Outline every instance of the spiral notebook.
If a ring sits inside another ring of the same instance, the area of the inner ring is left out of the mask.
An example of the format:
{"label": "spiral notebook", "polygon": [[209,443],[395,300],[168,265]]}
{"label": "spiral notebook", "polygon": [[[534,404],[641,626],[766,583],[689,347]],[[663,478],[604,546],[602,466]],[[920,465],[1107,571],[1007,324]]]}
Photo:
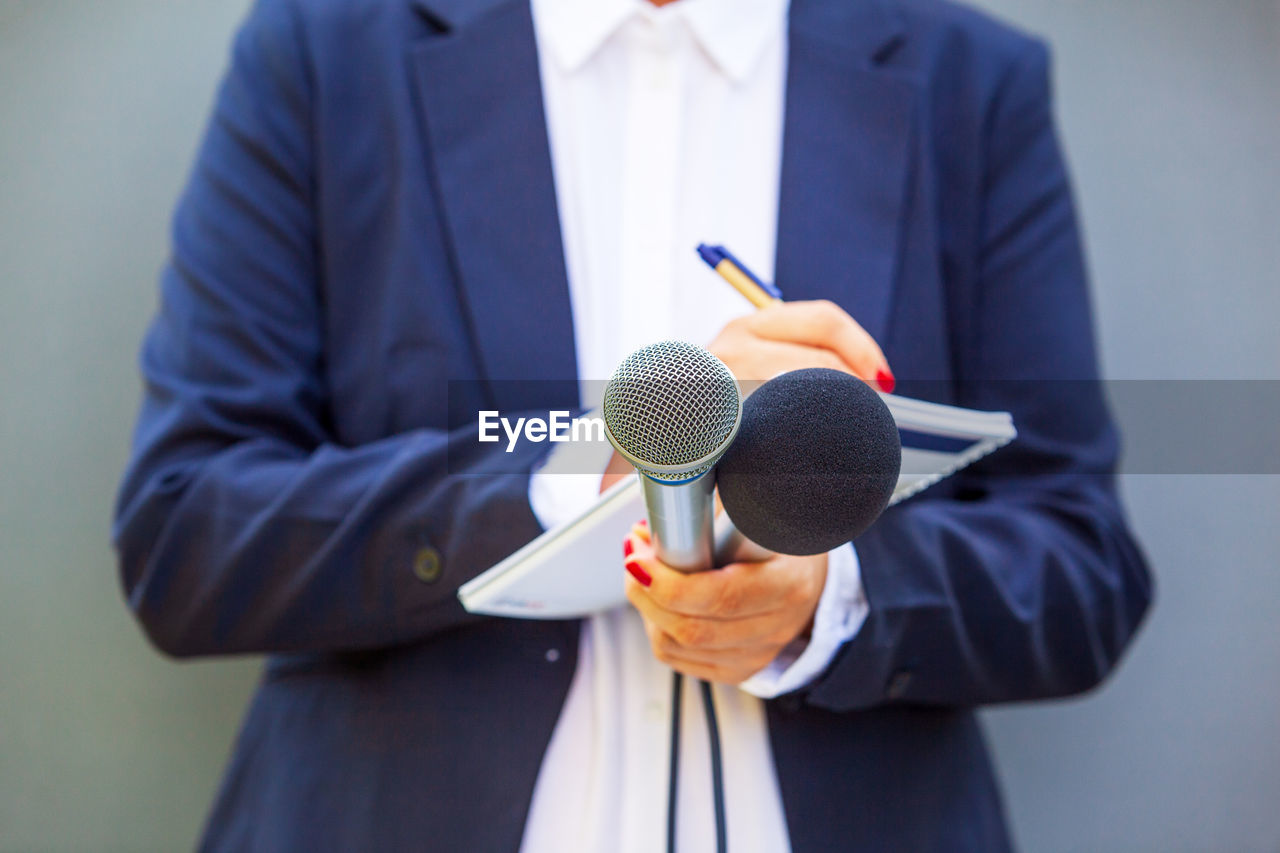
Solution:
{"label": "spiral notebook", "polygon": [[[548,531],[461,587],[458,596],[468,612],[516,618],[560,619],[581,617],[614,608],[625,602],[620,544],[634,523],[646,515],[637,476],[632,476],[612,486],[597,502],[568,523]],[[902,468],[889,505],[905,500],[1012,441],[1017,433],[1009,413],[971,410],[897,396],[881,394],[897,424],[902,445]]]}

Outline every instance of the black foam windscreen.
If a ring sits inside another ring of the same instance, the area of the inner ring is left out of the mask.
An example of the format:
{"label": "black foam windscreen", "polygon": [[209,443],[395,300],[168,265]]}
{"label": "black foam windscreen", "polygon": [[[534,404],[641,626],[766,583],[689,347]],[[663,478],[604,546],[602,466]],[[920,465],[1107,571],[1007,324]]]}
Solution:
{"label": "black foam windscreen", "polygon": [[866,383],[848,374],[815,367],[783,374],[762,385],[745,401],[739,434],[717,467],[717,483],[725,511],[741,533],[766,548],[782,554],[808,555],[826,552],[864,532],[885,509],[896,485],[901,465],[901,447],[896,424],[886,404]]}

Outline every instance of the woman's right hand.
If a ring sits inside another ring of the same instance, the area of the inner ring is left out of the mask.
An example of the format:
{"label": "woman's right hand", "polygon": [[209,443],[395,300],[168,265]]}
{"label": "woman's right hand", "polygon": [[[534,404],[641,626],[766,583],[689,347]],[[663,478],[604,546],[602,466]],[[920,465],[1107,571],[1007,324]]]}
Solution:
{"label": "woman's right hand", "polygon": [[882,391],[891,392],[896,381],[878,344],[846,311],[828,300],[778,303],[736,319],[727,324],[707,348],[728,366],[738,380],[765,381],[785,372],[804,368],[821,367],[839,370],[857,376]]}

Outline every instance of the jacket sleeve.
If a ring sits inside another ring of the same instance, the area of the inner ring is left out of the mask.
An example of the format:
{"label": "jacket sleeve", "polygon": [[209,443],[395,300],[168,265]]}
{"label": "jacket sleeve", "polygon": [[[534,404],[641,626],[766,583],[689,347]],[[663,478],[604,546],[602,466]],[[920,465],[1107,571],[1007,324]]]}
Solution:
{"label": "jacket sleeve", "polygon": [[172,257],[162,275],[161,302],[140,357],[146,389],[130,462],[119,493],[113,532],[127,601],[155,644],[172,655],[361,649],[411,640],[469,619],[456,601],[456,587],[541,532],[526,498],[535,450],[483,453],[441,431],[418,430],[353,448],[336,443],[329,423],[310,129],[309,76],[296,22],[287,3],[266,0],[256,6],[240,34],[192,175],[175,217]]}
{"label": "jacket sleeve", "polygon": [[1126,525],[1113,482],[1119,444],[1098,379],[1084,267],[1070,189],[1052,121],[1047,52],[1040,43],[1030,43],[1004,75],[990,112],[975,283],[966,343],[957,347],[958,403],[972,408],[1011,411],[1019,431],[1017,441],[956,477],[950,487],[936,487],[889,510],[856,542],[870,611],[866,623],[804,697],[808,703],[839,712],[889,702],[968,705],[1060,696],[1089,689],[1107,675],[1138,626],[1153,594],[1147,566]]}

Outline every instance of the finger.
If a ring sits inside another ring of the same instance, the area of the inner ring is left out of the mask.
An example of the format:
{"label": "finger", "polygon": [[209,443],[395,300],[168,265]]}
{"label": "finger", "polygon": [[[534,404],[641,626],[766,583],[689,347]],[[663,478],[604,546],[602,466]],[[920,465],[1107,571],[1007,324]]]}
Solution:
{"label": "finger", "polygon": [[638,559],[642,568],[652,581],[642,589],[646,596],[664,610],[688,616],[726,620],[766,614],[794,604],[797,579],[789,562],[777,558],[757,563],[748,562],[732,563],[718,569],[689,574],[682,573],[664,564],[653,555],[651,546],[644,542],[644,549],[637,545],[631,559]]}
{"label": "finger", "polygon": [[660,656],[655,654],[656,659],[674,668],[687,667],[700,667],[717,670],[721,673],[737,673],[737,677],[731,680],[735,683],[761,670],[774,660],[781,651],[781,647],[773,648],[763,648],[758,647],[727,652],[702,652],[683,650],[664,653]]}
{"label": "finger", "polygon": [[758,378],[766,380],[790,371],[816,367],[825,368],[856,375],[854,369],[832,350],[818,345],[757,339],[763,344],[759,356],[761,367],[756,371],[762,375]]}
{"label": "finger", "polygon": [[715,653],[702,653],[668,648],[659,629],[645,623],[645,628],[656,660],[689,676],[719,683],[737,684],[766,667],[777,655],[780,649],[746,649]]}
{"label": "finger", "polygon": [[819,346],[754,337],[749,358],[737,360],[734,366],[735,377],[743,381],[766,381],[789,371],[807,368],[822,367],[856,375],[852,368],[831,350]]}
{"label": "finger", "polygon": [[646,521],[642,520],[635,523],[631,529],[630,534],[647,544],[651,542],[651,535]]}
{"label": "finger", "polygon": [[[779,611],[740,619],[720,620],[686,616],[666,610],[658,606],[639,589],[629,591],[628,598],[647,622],[662,631],[672,650],[724,652],[765,646],[780,648],[796,637],[803,626],[802,614],[786,611]],[[640,586],[632,582],[629,586]]]}
{"label": "finger", "polygon": [[836,354],[855,374],[868,381],[875,381],[882,372],[891,377],[887,361],[878,344],[848,313],[830,301],[815,300],[779,304],[762,310],[753,315],[750,325],[751,331],[761,337],[826,348]]}
{"label": "finger", "polygon": [[650,541],[650,535],[645,523],[641,521],[634,525],[623,541],[623,551],[624,561],[629,562],[638,549],[642,549],[642,556],[646,559],[654,557]]}
{"label": "finger", "polygon": [[[772,350],[758,354],[765,365],[754,370],[752,378],[757,378],[765,381],[781,374],[794,370],[817,367],[832,369],[852,375],[887,393],[892,393],[896,381],[886,363],[877,365],[877,361],[867,361],[872,357],[868,355],[857,369],[833,350],[825,347],[784,342],[767,342],[772,344]],[[764,343],[767,339],[757,339]],[[884,356],[877,356],[882,361]]]}

